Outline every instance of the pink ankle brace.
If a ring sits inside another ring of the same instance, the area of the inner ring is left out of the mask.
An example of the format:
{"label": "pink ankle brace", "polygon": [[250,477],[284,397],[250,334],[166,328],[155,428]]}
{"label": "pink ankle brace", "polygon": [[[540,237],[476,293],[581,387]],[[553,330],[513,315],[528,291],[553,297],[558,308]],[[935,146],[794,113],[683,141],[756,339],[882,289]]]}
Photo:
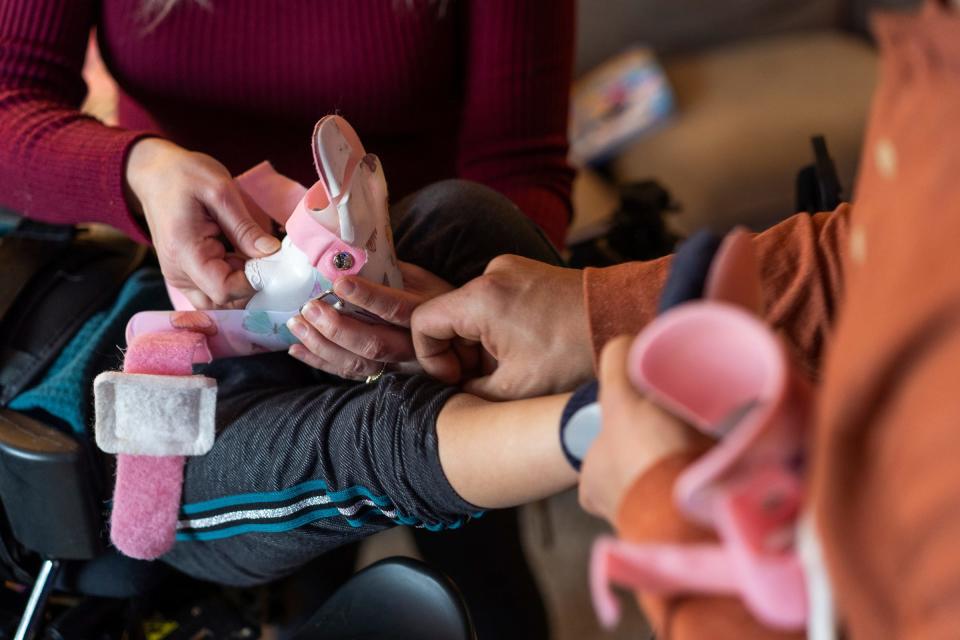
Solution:
{"label": "pink ankle brace", "polygon": [[604,536],[595,543],[591,564],[591,587],[598,616],[605,626],[614,625],[620,612],[608,585],[612,583],[659,595],[720,594],[739,596],[761,623],[780,629],[802,629],[808,615],[806,579],[796,548],[796,531],[803,506],[804,482],[802,462],[812,403],[810,386],[792,365],[786,347],[760,319],[759,278],[748,234],[737,231],[725,240],[708,276],[706,300],[685,303],[658,317],[636,338],[628,358],[628,374],[635,388],[661,407],[718,440],[715,445],[680,475],[674,487],[674,500],[685,517],[716,532],[719,543],[694,545],[636,544]]}

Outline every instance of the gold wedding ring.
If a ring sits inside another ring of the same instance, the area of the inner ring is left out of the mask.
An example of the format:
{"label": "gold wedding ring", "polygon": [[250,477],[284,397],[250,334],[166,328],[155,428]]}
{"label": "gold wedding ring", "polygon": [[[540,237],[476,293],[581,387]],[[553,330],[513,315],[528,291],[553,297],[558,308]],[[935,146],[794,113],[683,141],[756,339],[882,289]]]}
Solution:
{"label": "gold wedding ring", "polygon": [[381,378],[385,372],[387,367],[387,363],[382,363],[382,367],[381,367],[380,371],[375,374],[367,376],[365,383],[368,384],[375,382]]}

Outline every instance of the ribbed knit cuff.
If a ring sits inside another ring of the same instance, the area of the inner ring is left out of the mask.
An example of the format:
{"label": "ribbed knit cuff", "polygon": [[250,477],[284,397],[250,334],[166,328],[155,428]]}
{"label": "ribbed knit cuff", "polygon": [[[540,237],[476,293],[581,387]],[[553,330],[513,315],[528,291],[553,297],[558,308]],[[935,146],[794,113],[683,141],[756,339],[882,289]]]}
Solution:
{"label": "ribbed knit cuff", "polygon": [[134,145],[141,140],[152,137],[162,137],[157,133],[146,131],[129,131],[118,137],[113,148],[109,150],[105,158],[105,166],[100,178],[103,191],[107,196],[104,203],[107,206],[101,221],[118,229],[135,241],[144,244],[150,244],[151,240],[146,229],[129,205],[126,198],[126,166],[129,155]]}

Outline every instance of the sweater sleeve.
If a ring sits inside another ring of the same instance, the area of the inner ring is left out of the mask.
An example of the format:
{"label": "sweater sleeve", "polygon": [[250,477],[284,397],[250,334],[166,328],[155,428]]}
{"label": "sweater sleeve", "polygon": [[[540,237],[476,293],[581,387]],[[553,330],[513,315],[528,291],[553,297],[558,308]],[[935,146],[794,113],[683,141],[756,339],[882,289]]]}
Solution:
{"label": "sweater sleeve", "polygon": [[124,167],[127,154],[134,142],[148,134],[109,127],[78,110],[87,91],[81,73],[90,30],[95,25],[98,2],[92,0],[0,0],[0,205],[27,217],[55,223],[103,222],[119,229],[135,239],[145,241],[145,236],[133,218],[124,198]]}
{"label": "sweater sleeve", "polygon": [[[819,370],[820,357],[826,347],[837,304],[842,295],[843,278],[842,259],[846,250],[849,205],[841,205],[835,212],[812,215],[798,214],[754,237],[761,273],[766,320],[775,329],[782,332],[809,373],[814,374]],[[594,351],[599,354],[606,342],[617,335],[638,333],[655,315],[659,295],[668,275],[671,257],[651,261],[629,263],[602,269],[587,268],[584,277],[584,292]]]}
{"label": "sweater sleeve", "polygon": [[[615,525],[620,538],[636,543],[701,543],[716,539],[707,530],[690,523],[680,514],[673,502],[673,484],[686,466],[695,460],[701,451],[691,450],[667,457],[640,475],[625,495],[619,507]],[[783,633],[763,627],[752,617],[739,600],[732,597],[696,596],[668,598],[638,594],[638,599],[659,638],[666,640],[694,640],[702,638],[755,640],[801,638],[803,633]]]}
{"label": "sweater sleeve", "polygon": [[540,226],[557,246],[562,246],[571,214],[570,196],[573,172],[567,163],[567,117],[573,58],[574,28],[574,0],[472,0],[465,11],[465,104],[459,137],[458,174],[496,189],[514,201],[523,212]]}

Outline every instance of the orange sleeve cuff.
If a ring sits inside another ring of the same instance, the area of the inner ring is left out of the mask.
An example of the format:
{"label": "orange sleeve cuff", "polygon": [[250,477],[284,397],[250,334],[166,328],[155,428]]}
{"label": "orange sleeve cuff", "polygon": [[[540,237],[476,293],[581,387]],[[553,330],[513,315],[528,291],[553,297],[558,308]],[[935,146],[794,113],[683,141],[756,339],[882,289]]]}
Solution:
{"label": "orange sleeve cuff", "polygon": [[633,262],[606,268],[586,268],[583,276],[584,296],[593,349],[596,362],[604,346],[610,339],[623,334],[636,334],[655,316],[660,293],[668,275],[671,256],[647,262]]}

